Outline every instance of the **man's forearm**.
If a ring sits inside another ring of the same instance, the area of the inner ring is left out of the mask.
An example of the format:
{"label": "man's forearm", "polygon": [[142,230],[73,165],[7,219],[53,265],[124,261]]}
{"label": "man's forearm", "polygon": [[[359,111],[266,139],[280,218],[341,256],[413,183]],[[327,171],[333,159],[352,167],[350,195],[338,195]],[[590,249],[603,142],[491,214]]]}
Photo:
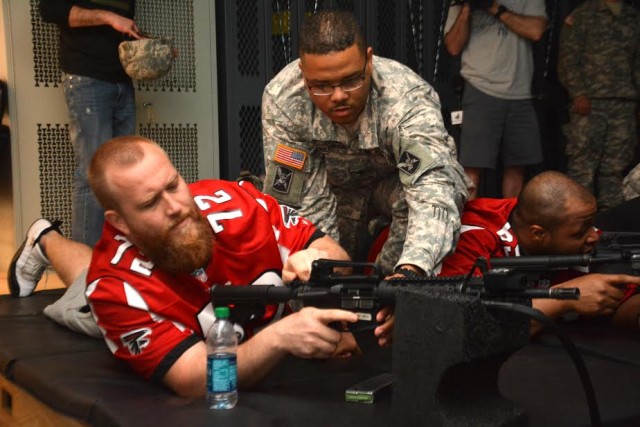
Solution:
{"label": "man's forearm", "polygon": [[[556,319],[571,309],[568,305],[567,301],[563,300],[549,299],[532,299],[532,307],[542,312],[546,316],[552,320]],[[532,321],[530,328],[530,335],[535,335],[543,329],[543,325],[536,321]]]}
{"label": "man's forearm", "polygon": [[288,353],[285,349],[279,347],[274,344],[278,341],[273,338],[273,328],[266,328],[238,347],[237,356],[238,382],[239,388],[248,389],[262,381],[277,365]]}
{"label": "man's forearm", "polygon": [[[533,41],[537,41],[541,39],[546,29],[547,21],[546,17],[521,15],[507,9],[505,12],[500,15],[498,19],[506,25],[513,32],[520,36]],[[495,15],[500,5],[497,2],[492,7],[488,9],[488,13]]]}
{"label": "man's forearm", "polygon": [[447,50],[452,56],[456,56],[460,54],[466,45],[469,37],[469,27],[470,9],[467,4],[461,8],[455,22],[451,28],[446,34],[444,40]]}
{"label": "man's forearm", "polygon": [[68,19],[68,23],[70,27],[82,27],[106,25],[111,25],[111,15],[116,15],[112,12],[99,9],[87,9],[77,6],[73,6],[70,11]]}

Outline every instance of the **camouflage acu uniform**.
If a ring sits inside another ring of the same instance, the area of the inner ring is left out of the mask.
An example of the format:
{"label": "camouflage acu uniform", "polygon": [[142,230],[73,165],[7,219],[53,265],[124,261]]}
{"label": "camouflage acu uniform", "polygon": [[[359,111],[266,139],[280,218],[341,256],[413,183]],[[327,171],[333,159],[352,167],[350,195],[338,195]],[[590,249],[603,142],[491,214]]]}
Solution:
{"label": "camouflage acu uniform", "polygon": [[168,38],[145,38],[140,40],[126,41],[122,42],[118,47],[119,58],[126,73],[132,78],[138,80],[150,80],[162,77],[170,71],[174,60],[173,43],[172,39]]}
{"label": "camouflage acu uniform", "polygon": [[372,82],[367,102],[353,132],[331,122],[312,102],[305,88],[297,60],[284,68],[266,87],[263,96],[262,113],[266,174],[264,190],[282,202],[293,206],[320,228],[339,241],[356,259],[371,215],[384,215],[392,219],[390,234],[378,260],[385,273],[390,273],[397,264],[413,264],[430,273],[454,247],[460,226],[460,212],[467,197],[467,179],[457,161],[454,142],[444,128],[437,94],[426,82],[408,68],[392,60],[374,56]]}
{"label": "camouflage acu uniform", "polygon": [[626,176],[623,181],[623,192],[624,200],[629,200],[640,196],[640,164],[634,167]]}
{"label": "camouflage acu uniform", "polygon": [[566,20],[561,33],[558,71],[560,79],[567,89],[571,99],[584,95],[591,101],[592,109],[591,114],[583,116],[572,111],[570,121],[564,129],[567,140],[566,152],[568,157],[567,173],[586,187],[597,194],[598,204],[601,209],[611,208],[623,201],[622,188],[622,174],[632,158],[635,141],[635,118],[640,82],[640,16],[634,8],[623,3],[621,13],[617,16],[600,0],[590,0],[578,7]]}

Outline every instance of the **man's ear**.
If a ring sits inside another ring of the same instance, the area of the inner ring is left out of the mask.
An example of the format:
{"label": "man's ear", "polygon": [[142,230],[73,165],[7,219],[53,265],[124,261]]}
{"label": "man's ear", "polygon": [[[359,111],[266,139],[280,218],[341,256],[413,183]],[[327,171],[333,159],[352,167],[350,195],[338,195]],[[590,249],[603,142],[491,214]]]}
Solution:
{"label": "man's ear", "polygon": [[106,221],[124,235],[128,237],[130,230],[127,224],[121,216],[114,210],[106,210],[104,215]]}
{"label": "man's ear", "polygon": [[532,241],[538,244],[542,243],[547,237],[548,234],[545,229],[541,226],[534,224],[529,227],[529,231]]}

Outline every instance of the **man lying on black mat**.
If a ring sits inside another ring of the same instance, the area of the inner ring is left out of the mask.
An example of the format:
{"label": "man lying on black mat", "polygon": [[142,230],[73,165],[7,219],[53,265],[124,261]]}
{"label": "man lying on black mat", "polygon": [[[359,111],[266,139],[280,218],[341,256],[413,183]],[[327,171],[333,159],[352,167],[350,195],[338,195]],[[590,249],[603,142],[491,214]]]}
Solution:
{"label": "man lying on black mat", "polygon": [[[126,362],[139,376],[160,381],[182,396],[199,396],[205,393],[206,350],[203,338],[215,319],[208,290],[214,284],[252,285],[281,284],[296,278],[308,280],[312,261],[318,258],[348,259],[346,252],[332,239],[294,211],[259,192],[248,183],[206,180],[187,185],[162,149],[151,141],[138,137],[120,137],[107,142],[99,148],[91,163],[90,184],[104,208],[106,221],[102,237],[94,249],[64,238],[57,230],[57,225],[41,218],[33,224],[23,245],[16,254],[8,272],[13,296],[27,296],[32,293],[46,267],[52,265],[69,288],[58,307],[50,306],[49,315],[72,329],[103,337],[114,356]],[[248,325],[236,325],[237,332],[247,338],[238,348],[238,384],[245,388],[257,382],[288,354],[306,358],[346,357],[359,351],[352,335],[327,327],[331,322],[356,322],[358,315],[349,311],[308,307],[278,319],[283,312],[278,306],[269,306],[264,317]],[[91,312],[81,313],[88,300]]]}
{"label": "man lying on black mat", "polygon": [[[467,275],[478,257],[491,258],[531,255],[576,255],[590,252],[599,241],[599,231],[593,227],[597,209],[595,198],[582,186],[567,176],[558,172],[546,171],[531,179],[517,198],[499,199],[481,198],[468,201],[463,212],[460,238],[454,253],[444,259],[439,276]],[[552,319],[574,312],[584,316],[609,316],[615,325],[635,330],[639,329],[640,297],[635,286],[640,284],[640,277],[623,274],[585,274],[576,270],[566,270],[555,275],[554,286],[565,288],[579,288],[581,297],[577,300],[534,299],[531,304]],[[377,327],[375,334],[388,335],[392,327],[391,321],[387,327]],[[538,332],[542,326],[534,321],[531,327],[532,334]]]}

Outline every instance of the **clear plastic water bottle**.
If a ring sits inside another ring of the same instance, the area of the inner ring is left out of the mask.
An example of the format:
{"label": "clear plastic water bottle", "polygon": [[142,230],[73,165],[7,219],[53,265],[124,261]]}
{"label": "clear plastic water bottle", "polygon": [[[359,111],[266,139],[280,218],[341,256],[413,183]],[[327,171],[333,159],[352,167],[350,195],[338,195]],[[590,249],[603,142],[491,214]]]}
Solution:
{"label": "clear plastic water bottle", "polygon": [[238,399],[237,386],[237,337],[232,323],[229,319],[229,307],[216,307],[215,312],[216,320],[209,331],[206,341],[207,349],[207,401],[210,409],[232,409],[236,404]]}

